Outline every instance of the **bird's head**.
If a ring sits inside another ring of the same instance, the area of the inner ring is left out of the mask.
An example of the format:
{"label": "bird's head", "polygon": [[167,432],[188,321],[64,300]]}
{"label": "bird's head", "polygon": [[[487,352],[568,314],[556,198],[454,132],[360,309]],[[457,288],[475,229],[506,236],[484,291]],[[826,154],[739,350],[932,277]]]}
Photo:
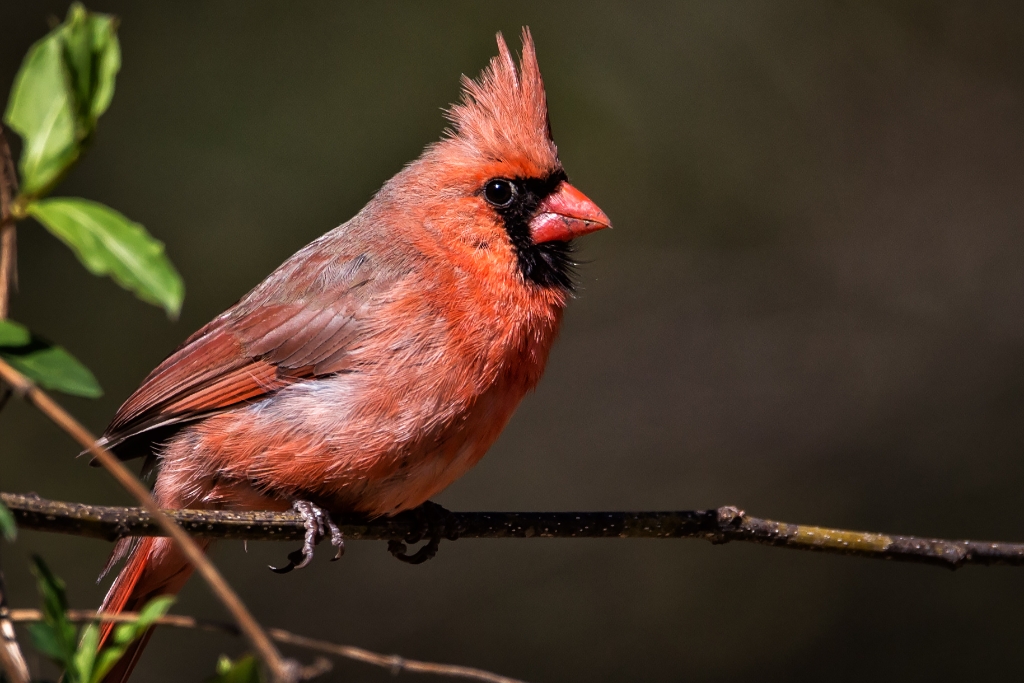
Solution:
{"label": "bird's head", "polygon": [[438,184],[432,189],[447,207],[446,213],[459,233],[459,241],[486,252],[500,246],[513,257],[520,275],[527,284],[571,290],[570,242],[573,238],[610,226],[610,220],[600,208],[569,183],[552,138],[545,92],[530,31],[524,28],[522,56],[518,66],[500,33],[497,38],[499,52],[476,80],[463,76],[463,100],[446,111],[452,127],[441,141],[429,146],[419,163],[428,165],[432,172],[420,176]]}

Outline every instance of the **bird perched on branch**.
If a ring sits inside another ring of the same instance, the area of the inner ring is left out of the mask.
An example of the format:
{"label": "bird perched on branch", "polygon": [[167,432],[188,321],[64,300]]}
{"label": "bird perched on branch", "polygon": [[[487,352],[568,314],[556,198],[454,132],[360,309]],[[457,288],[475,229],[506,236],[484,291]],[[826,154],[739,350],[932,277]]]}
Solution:
{"label": "bird perched on branch", "polygon": [[[447,111],[452,129],[384,185],[357,215],[299,251],[232,307],[194,334],[153,372],[119,410],[101,441],[122,458],[145,457],[160,466],[154,490],[157,503],[166,508],[297,510],[306,519],[306,540],[297,567],[310,562],[314,544],[325,534],[341,550],[342,539],[327,510],[389,515],[421,505],[471,468],[494,442],[524,395],[535,387],[542,373],[572,287],[571,239],[610,226],[608,216],[569,183],[552,140],[544,89],[530,33],[525,29],[519,68],[499,33],[498,54],[477,80],[463,79],[463,100]],[[179,592],[192,569],[168,538],[120,540],[108,566],[128,557],[102,605],[104,611],[136,610],[155,595]],[[138,640],[105,681],[126,681],[146,641]]]}

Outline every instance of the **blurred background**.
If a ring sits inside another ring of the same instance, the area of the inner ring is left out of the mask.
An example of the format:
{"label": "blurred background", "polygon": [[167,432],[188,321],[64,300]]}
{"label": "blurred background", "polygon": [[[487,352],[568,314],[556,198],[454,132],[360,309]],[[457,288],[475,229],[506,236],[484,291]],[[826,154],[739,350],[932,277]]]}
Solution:
{"label": "blurred background", "polygon": [[[189,334],[232,303],[295,250],[354,214],[381,184],[443,131],[441,108],[457,98],[459,74],[476,75],[495,51],[493,33],[534,29],[558,147],[571,179],[611,216],[616,228],[581,240],[580,287],[543,381],[481,464],[436,500],[454,510],[690,509],[735,504],[756,515],[789,521],[935,536],[1024,541],[1024,4],[896,2],[447,3],[107,2],[89,8],[119,14],[124,66],[94,147],[56,194],[89,197],[117,208],[162,239],[187,284],[184,312],[175,323],[106,280],[89,276],[67,249],[31,222],[19,231],[21,284],[12,317],[64,345],[95,371],[107,393],[101,401],[60,399],[98,433],[142,377]],[[294,548],[272,543],[221,542],[212,554],[264,624],[391,653],[481,667],[531,681],[795,681],[993,679],[1019,673],[1024,605],[1024,569],[968,567],[960,571],[691,540],[466,540],[443,544],[436,560],[412,568],[389,557],[382,542],[352,542],[343,562],[328,564],[325,550],[309,568],[281,577],[264,569]],[[0,489],[113,505],[128,501],[106,474],[75,459],[76,446],[26,405],[14,400],[0,415]],[[106,588],[93,582],[110,549],[104,542],[25,531],[3,556],[13,606],[37,605],[27,557],[40,552],[68,582],[73,607],[95,607]],[[160,631],[136,672],[139,681],[200,681],[221,653],[240,654],[243,642],[205,633]],[[66,1],[0,4],[0,90],[5,98],[24,52],[67,7]],[[200,581],[191,582],[175,609],[212,618],[223,614]],[[387,681],[388,672],[340,661],[330,681]]]}

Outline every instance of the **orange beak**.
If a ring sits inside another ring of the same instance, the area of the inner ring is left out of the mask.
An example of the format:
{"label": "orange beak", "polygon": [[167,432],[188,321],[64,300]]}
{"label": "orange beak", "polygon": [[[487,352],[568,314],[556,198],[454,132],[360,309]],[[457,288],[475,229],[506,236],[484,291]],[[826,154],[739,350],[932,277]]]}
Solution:
{"label": "orange beak", "polygon": [[529,224],[531,238],[535,244],[553,241],[568,241],[576,237],[602,229],[611,227],[610,220],[602,210],[581,192],[564,180],[558,187],[541,202]]}

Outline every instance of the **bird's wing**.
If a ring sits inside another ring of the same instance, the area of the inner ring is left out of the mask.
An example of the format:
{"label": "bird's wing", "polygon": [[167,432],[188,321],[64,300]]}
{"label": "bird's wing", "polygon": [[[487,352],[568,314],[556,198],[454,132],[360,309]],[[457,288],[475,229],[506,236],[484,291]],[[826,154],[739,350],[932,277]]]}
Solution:
{"label": "bird's wing", "polygon": [[345,371],[349,349],[365,334],[367,321],[385,297],[378,296],[396,282],[396,274],[376,271],[364,254],[341,264],[299,263],[315,270],[298,274],[301,268],[289,263],[227,312],[198,331],[148,376],[138,390],[123,403],[104,435],[102,442],[126,459],[150,453],[152,442],[162,440],[186,423],[246,403],[256,402],[295,382]]}

